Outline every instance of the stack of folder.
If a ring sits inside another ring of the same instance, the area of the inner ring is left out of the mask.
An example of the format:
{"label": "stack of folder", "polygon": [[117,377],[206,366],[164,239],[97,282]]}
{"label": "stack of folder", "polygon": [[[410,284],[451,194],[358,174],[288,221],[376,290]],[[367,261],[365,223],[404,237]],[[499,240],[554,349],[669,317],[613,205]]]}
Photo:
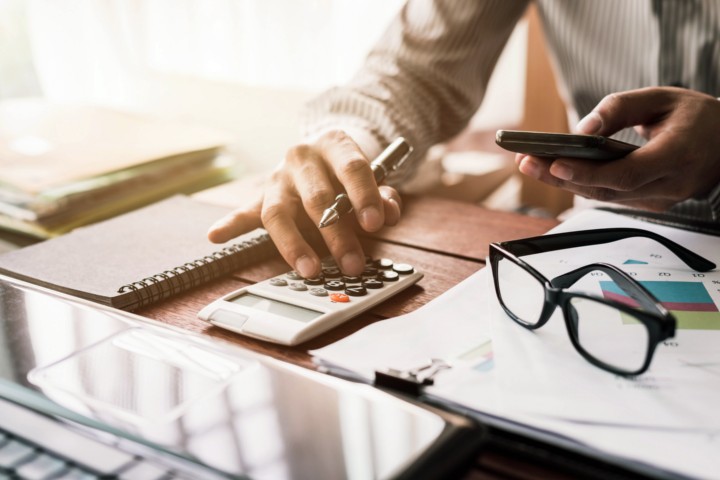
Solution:
{"label": "stack of folder", "polygon": [[234,166],[229,156],[221,154],[229,139],[226,134],[202,127],[163,120],[101,107],[53,104],[40,99],[13,99],[0,102],[0,227],[42,238],[56,236],[77,227],[132,209],[178,192],[188,193],[224,182],[234,175]]}

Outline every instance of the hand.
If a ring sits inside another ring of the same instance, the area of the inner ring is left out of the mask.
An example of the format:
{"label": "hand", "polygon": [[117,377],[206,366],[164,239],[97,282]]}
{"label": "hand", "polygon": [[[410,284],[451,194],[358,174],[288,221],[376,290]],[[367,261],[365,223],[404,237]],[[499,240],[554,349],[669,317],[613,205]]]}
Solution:
{"label": "hand", "polygon": [[284,259],[302,276],[308,278],[317,276],[321,273],[320,259],[302,235],[303,229],[310,228],[316,229],[324,210],[333,204],[336,194],[342,190],[346,191],[354,208],[353,215],[346,215],[336,224],[320,229],[323,239],[343,272],[348,275],[360,275],[365,264],[363,251],[355,231],[356,225],[368,232],[378,231],[384,225],[395,225],[398,221],[401,213],[399,192],[388,186],[377,186],[368,160],[354,141],[342,131],[331,131],[312,144],[292,147],[287,153],[285,158],[271,176],[261,197],[249,208],[239,208],[217,222],[209,229],[208,237],[212,242],[223,243],[241,234],[263,226],[267,230]]}
{"label": "hand", "polygon": [[548,159],[522,155],[515,156],[520,172],[549,184],[568,190],[584,197],[655,211],[663,211],[683,200],[700,197],[710,192],[720,182],[720,133],[717,126],[720,119],[720,101],[713,97],[699,92],[673,87],[651,87],[608,95],[576,126],[579,133],[608,136],[624,128],[632,126],[649,142],[622,159],[604,162],[566,158]]}

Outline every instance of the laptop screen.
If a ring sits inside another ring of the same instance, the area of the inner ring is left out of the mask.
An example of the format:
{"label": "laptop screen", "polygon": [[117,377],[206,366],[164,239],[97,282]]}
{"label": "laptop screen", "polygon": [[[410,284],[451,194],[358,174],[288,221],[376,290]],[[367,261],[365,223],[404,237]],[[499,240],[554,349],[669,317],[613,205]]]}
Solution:
{"label": "laptop screen", "polygon": [[42,395],[54,415],[72,412],[71,419],[87,419],[122,437],[135,438],[160,449],[234,476],[261,478],[383,478],[395,475],[446,438],[448,425],[441,416],[368,386],[351,383],[272,360],[194,335],[181,334],[113,309],[68,300],[62,296],[0,279],[0,397],[27,391]]}

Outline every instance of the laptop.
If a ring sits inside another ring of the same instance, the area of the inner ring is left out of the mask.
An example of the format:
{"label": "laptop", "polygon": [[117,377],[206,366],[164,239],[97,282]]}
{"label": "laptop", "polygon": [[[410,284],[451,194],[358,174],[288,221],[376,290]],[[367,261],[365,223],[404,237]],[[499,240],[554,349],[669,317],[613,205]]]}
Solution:
{"label": "laptop", "polygon": [[0,478],[77,479],[83,478],[176,479],[235,478],[284,479],[446,478],[460,474],[471,464],[484,440],[484,429],[466,418],[436,410],[367,385],[353,383],[268,358],[225,343],[176,329],[135,315],[80,300],[0,276]]}

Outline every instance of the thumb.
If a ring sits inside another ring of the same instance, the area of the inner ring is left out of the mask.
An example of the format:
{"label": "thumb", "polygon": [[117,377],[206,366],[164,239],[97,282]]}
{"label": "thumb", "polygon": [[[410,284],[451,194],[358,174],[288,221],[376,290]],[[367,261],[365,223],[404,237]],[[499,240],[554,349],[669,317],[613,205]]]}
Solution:
{"label": "thumb", "polygon": [[641,89],[611,94],[603,98],[593,110],[578,123],[576,128],[579,133],[586,134],[609,136],[624,128],[653,123],[672,109],[673,97],[671,93],[662,89],[650,87]]}

